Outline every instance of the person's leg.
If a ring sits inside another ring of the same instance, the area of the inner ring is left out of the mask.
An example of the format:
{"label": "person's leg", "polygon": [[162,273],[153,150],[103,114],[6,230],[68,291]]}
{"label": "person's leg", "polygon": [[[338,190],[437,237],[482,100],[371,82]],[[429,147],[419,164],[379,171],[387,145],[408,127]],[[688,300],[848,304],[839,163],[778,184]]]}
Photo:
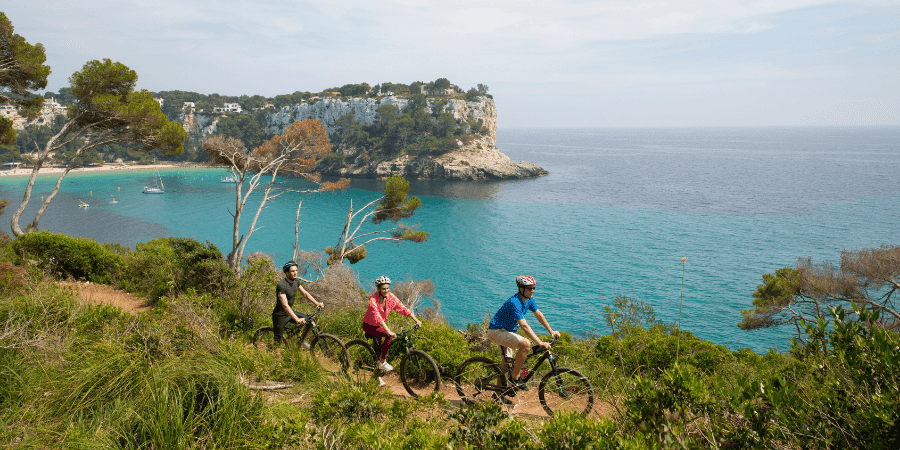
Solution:
{"label": "person's leg", "polygon": [[[378,327],[364,323],[363,328],[364,332],[375,339],[376,347],[380,345],[380,355],[377,363],[385,362],[390,344],[392,339],[390,335],[385,332]],[[378,351],[377,347],[375,350]]]}
{"label": "person's leg", "polygon": [[277,314],[272,314],[273,331],[274,339],[274,345],[279,346],[284,340],[284,330],[286,323],[292,319],[289,316]]}
{"label": "person's leg", "polygon": [[[528,341],[524,338],[515,333],[510,332],[502,329],[488,329],[485,336],[491,341],[498,345],[501,349],[505,349],[505,356],[510,358],[514,355],[512,353],[518,349],[524,344],[526,348],[529,348]],[[516,355],[516,362],[511,373],[518,374],[524,364],[525,359],[528,353],[519,351]],[[501,366],[506,369],[505,361],[502,361]]]}
{"label": "person's leg", "polygon": [[524,338],[519,336],[518,349],[516,355],[516,359],[515,364],[511,373],[511,377],[514,381],[518,381],[521,370],[530,351],[531,347],[528,340]]}

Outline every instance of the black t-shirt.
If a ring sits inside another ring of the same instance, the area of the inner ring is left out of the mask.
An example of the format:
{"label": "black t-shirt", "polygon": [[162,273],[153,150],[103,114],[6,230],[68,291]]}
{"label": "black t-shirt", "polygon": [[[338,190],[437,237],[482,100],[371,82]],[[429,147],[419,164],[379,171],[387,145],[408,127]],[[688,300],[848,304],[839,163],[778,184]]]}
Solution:
{"label": "black t-shirt", "polygon": [[284,294],[286,297],[288,305],[293,308],[295,298],[300,282],[299,278],[295,279],[293,283],[288,282],[286,278],[279,281],[276,287],[275,305],[273,310],[273,314],[280,315],[289,315],[284,309],[279,298],[279,294]]}

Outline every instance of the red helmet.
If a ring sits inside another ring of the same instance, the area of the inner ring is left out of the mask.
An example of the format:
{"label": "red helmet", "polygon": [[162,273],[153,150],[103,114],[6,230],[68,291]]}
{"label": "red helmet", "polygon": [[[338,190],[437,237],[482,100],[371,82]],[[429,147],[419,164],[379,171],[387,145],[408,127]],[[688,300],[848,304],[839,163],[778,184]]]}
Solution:
{"label": "red helmet", "polygon": [[516,278],[516,282],[518,287],[534,287],[536,284],[535,280],[533,277],[526,275],[521,275]]}

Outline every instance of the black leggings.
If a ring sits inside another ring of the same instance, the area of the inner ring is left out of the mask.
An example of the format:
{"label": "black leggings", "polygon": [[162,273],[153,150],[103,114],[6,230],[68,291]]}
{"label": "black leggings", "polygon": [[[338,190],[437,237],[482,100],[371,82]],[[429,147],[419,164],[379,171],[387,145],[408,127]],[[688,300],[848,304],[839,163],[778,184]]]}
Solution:
{"label": "black leggings", "polygon": [[[274,343],[277,345],[283,342],[285,325],[290,322],[297,323],[288,315],[281,313],[272,313],[272,320],[274,331]],[[298,318],[308,319],[307,315],[294,311]]]}

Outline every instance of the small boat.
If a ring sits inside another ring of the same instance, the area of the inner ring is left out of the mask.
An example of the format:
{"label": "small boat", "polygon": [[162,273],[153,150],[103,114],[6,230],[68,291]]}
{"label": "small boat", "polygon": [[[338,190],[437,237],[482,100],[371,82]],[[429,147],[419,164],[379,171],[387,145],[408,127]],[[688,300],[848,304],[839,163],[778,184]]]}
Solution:
{"label": "small boat", "polygon": [[227,177],[222,177],[220,180],[220,182],[225,183],[236,183],[236,178],[232,176],[225,176]]}
{"label": "small boat", "polygon": [[114,198],[115,197],[111,195],[112,199],[109,203],[111,204],[115,204],[119,202]]}
{"label": "small boat", "polygon": [[83,200],[79,199],[79,207],[85,208],[89,207],[89,204],[85,203]]}
{"label": "small boat", "polygon": [[145,186],[142,193],[149,194],[162,194],[165,192],[163,183],[162,182],[158,170],[157,171],[157,184],[154,186]]}

